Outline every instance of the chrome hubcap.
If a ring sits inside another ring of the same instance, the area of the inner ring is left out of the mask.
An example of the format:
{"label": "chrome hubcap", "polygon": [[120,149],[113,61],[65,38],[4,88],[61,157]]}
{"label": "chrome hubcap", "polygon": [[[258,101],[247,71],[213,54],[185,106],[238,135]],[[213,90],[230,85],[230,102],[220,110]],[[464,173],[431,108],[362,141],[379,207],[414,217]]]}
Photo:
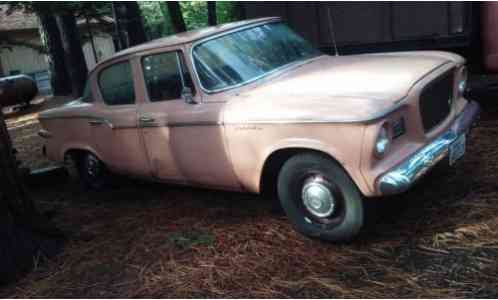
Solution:
{"label": "chrome hubcap", "polygon": [[320,218],[324,218],[330,216],[334,212],[336,204],[328,183],[326,180],[319,176],[313,176],[305,181],[302,190],[302,200],[304,205],[309,212],[314,216]]}
{"label": "chrome hubcap", "polygon": [[94,178],[97,177],[100,171],[100,168],[98,159],[93,156],[89,156],[88,158],[87,167],[87,172],[89,176]]}

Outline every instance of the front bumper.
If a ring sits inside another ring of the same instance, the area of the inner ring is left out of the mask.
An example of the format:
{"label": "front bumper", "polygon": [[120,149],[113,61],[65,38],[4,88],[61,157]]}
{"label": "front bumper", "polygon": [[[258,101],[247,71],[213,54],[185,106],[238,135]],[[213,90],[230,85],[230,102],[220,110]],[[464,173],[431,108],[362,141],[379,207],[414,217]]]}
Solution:
{"label": "front bumper", "polygon": [[431,168],[448,155],[449,145],[455,141],[462,133],[467,132],[474,122],[478,119],[480,110],[479,106],[475,101],[470,101],[466,106],[464,110],[456,119],[447,131],[444,132],[430,143],[417,152],[390,171],[382,175],[377,181],[377,187],[382,195],[390,195],[402,193],[407,190],[422,176]]}

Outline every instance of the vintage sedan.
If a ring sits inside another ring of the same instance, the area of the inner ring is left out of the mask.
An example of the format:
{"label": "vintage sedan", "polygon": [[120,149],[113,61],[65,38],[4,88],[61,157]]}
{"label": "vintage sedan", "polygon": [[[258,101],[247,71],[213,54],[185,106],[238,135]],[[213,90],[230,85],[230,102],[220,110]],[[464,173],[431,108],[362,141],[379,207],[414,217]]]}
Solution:
{"label": "vintage sedan", "polygon": [[360,231],[365,219],[365,203],[374,197],[397,194],[405,191],[438,162],[443,161],[452,165],[464,155],[467,133],[479,114],[479,105],[464,98],[466,71],[463,57],[447,52],[412,52],[341,56],[324,55],[291,30],[279,18],[265,18],[221,25],[159,39],[125,50],[102,62],[90,74],[83,98],[39,114],[47,157],[59,162],[75,162],[86,185],[97,189],[105,185],[108,172],[146,178],[158,181],[264,194],[277,197],[295,228],[305,235],[335,241],[351,239]]}

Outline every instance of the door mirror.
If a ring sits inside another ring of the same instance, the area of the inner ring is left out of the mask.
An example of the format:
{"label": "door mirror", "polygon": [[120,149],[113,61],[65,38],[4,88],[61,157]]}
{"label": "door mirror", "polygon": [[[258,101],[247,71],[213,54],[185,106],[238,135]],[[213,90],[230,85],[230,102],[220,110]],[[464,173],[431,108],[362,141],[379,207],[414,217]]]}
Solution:
{"label": "door mirror", "polygon": [[194,99],[193,94],[191,88],[187,87],[183,87],[181,94],[182,98],[184,99],[186,103],[193,104],[197,104],[198,102]]}

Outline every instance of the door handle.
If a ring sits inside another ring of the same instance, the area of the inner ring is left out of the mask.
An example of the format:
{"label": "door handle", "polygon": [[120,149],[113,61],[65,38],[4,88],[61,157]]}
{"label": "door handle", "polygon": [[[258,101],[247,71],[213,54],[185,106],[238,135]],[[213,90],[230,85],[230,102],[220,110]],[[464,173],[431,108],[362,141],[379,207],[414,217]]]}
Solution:
{"label": "door handle", "polygon": [[140,118],[140,122],[143,123],[154,123],[155,121],[155,119],[151,117],[145,116],[141,117]]}
{"label": "door handle", "polygon": [[101,120],[90,120],[88,123],[92,126],[98,126],[103,124],[104,122]]}
{"label": "door handle", "polygon": [[110,127],[108,128],[114,129],[114,126],[109,120],[105,119],[96,119],[88,121],[88,122],[90,126],[99,126],[105,124],[108,126]]}

